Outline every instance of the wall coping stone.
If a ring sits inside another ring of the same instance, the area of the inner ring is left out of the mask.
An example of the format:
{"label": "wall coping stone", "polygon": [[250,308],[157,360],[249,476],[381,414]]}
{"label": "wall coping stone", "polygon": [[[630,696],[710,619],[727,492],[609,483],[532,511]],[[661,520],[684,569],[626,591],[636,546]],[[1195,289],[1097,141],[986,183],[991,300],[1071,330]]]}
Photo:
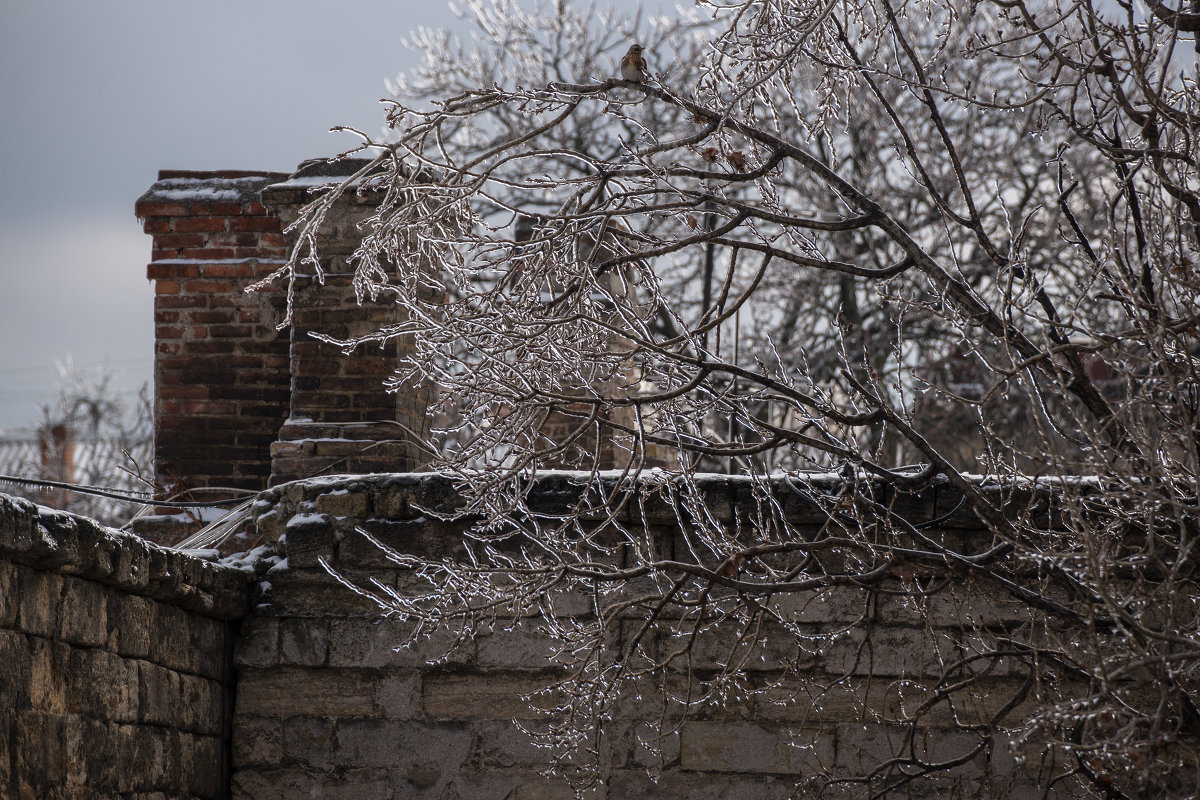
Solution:
{"label": "wall coping stone", "polygon": [[[866,495],[914,524],[937,518],[940,527],[977,529],[982,523],[943,475],[912,489],[901,488],[879,477],[822,472],[764,478],[711,473],[697,475],[690,479],[706,503],[708,516],[717,522],[728,522],[753,506],[767,492],[791,521],[824,522],[830,507],[843,494],[847,481],[853,476],[858,495]],[[454,475],[434,472],[324,475],[282,483],[261,492],[252,512],[256,518],[280,506],[293,509],[330,493],[400,495],[403,502],[389,502],[391,520],[417,518],[428,512],[444,518],[457,517],[462,506]],[[678,512],[667,500],[678,493],[680,478],[653,468],[631,481],[622,470],[587,471],[543,470],[531,481],[525,503],[530,510],[552,514],[567,512],[580,498],[585,486],[595,485],[609,492],[622,483],[651,497],[644,509],[646,522],[671,524]],[[1055,496],[1068,486],[1085,493],[1091,483],[1086,479],[1037,477],[1015,482],[1001,482],[988,476],[967,476],[986,498],[1009,515],[1035,509],[1038,516],[1047,516]],[[643,512],[630,503],[620,521],[634,521]]]}
{"label": "wall coping stone", "polygon": [[107,528],[90,518],[41,506],[28,500],[0,493],[0,558],[37,569],[77,576],[215,619],[238,619],[248,612],[254,574],[208,561],[185,552],[157,546],[137,536]]}
{"label": "wall coping stone", "polygon": [[[371,158],[349,157],[332,161],[325,159],[312,159],[301,163],[296,172],[280,180],[264,186],[261,191],[261,200],[268,207],[277,212],[279,206],[289,206],[302,205],[314,199],[315,195],[334,187],[372,162]],[[375,170],[369,175],[365,183],[358,186],[358,192],[345,195],[350,199],[366,205],[376,205],[382,196],[381,188],[371,185],[370,178],[377,177],[380,170]]]}

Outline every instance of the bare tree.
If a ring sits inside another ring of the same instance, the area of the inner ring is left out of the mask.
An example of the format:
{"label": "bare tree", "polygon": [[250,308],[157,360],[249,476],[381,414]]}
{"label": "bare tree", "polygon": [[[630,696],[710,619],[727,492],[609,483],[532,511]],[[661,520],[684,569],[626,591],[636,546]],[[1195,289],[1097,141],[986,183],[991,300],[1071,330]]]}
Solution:
{"label": "bare tree", "polygon": [[[396,557],[429,581],[428,595],[378,598],[389,609],[431,626],[457,620],[467,629],[499,614],[541,609],[570,666],[549,738],[564,754],[588,751],[616,697],[651,678],[688,675],[687,690],[669,694],[680,713],[748,691],[736,645],[724,668],[702,674],[689,668],[695,648],[653,649],[650,635],[730,637],[751,652],[771,625],[814,653],[846,631],[814,634],[785,598],[854,592],[907,598],[917,613],[969,580],[1025,608],[1024,622],[998,630],[965,630],[959,658],[898,723],[916,731],[932,711],[1006,663],[1022,678],[995,716],[960,725],[984,749],[1000,741],[1022,759],[1029,743],[1046,759],[1043,787],[1106,796],[1178,794],[1200,726],[1200,634],[1194,552],[1199,481],[1200,190],[1194,12],[1168,7],[1050,0],[765,2],[700,0],[702,18],[654,27],[650,78],[640,84],[612,77],[637,25],[590,26],[566,5],[527,14],[511,3],[468,6],[483,31],[480,56],[456,55],[450,75],[427,69],[397,88],[411,97],[393,102],[388,139],[363,138],[379,157],[338,192],[366,179],[386,191],[355,258],[361,296],[393,296],[408,317],[376,337],[414,335],[417,349],[396,380],[433,382],[445,398],[434,466],[460,478],[465,514],[479,517],[468,563]],[[964,763],[924,757],[912,743],[858,773],[824,775],[813,790],[845,785],[881,797]],[[530,511],[523,494],[539,469],[562,464],[619,468],[559,515]],[[894,500],[940,482],[989,530],[988,541],[959,542],[932,532],[945,520],[907,519]],[[703,470],[741,474],[758,509],[733,529],[704,510]],[[668,497],[686,541],[670,554],[625,512]],[[554,616],[554,588],[596,597],[596,616],[567,623]],[[823,507],[826,521],[812,530],[788,521],[780,485]],[[337,192],[316,198],[299,223],[314,230]],[[612,645],[618,625],[633,619],[640,633]],[[301,248],[275,279],[288,281],[307,253]],[[448,40],[427,34],[416,43],[440,55]],[[655,51],[685,57],[655,64]]]}
{"label": "bare tree", "polygon": [[[152,488],[150,466],[152,429],[150,404],[145,385],[132,403],[112,386],[112,375],[105,368],[82,370],[68,362],[60,366],[59,394],[55,402],[41,406],[41,419],[37,424],[37,442],[15,466],[16,477],[101,488],[143,496]],[[92,517],[110,525],[122,526],[140,509],[141,505],[96,495],[82,494],[59,488],[14,486],[11,490],[47,505]]]}

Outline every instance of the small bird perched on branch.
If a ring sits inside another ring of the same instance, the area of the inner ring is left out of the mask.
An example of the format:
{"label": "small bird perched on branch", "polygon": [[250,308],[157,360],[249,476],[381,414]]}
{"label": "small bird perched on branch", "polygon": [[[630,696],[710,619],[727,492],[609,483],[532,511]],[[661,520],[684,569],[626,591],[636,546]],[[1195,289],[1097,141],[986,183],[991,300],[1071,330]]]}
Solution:
{"label": "small bird perched on branch", "polygon": [[620,62],[621,72],[621,77],[625,80],[633,82],[642,82],[648,75],[645,59],[642,55],[644,49],[640,44],[634,43],[629,49]]}

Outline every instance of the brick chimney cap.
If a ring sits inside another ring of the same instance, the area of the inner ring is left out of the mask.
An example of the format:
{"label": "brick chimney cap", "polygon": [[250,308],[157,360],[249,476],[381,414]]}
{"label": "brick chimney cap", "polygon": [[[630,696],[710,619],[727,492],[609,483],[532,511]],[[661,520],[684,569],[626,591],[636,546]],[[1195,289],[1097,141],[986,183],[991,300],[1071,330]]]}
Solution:
{"label": "brick chimney cap", "polygon": [[229,170],[222,173],[212,172],[170,171],[165,170],[160,173],[160,178],[136,201],[135,210],[139,217],[153,206],[165,204],[179,204],[225,202],[237,203],[244,206],[258,202],[261,188],[287,175],[280,173],[263,172],[241,176]]}

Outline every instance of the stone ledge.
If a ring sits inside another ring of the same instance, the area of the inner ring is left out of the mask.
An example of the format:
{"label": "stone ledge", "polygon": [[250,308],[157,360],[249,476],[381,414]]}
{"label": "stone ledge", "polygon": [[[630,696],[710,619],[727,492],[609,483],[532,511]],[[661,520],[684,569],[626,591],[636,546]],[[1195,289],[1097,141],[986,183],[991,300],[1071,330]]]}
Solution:
{"label": "stone ledge", "polygon": [[[312,200],[315,195],[329,190],[354,174],[371,162],[371,158],[356,157],[336,160],[314,159],[302,162],[296,172],[282,180],[265,185],[261,191],[262,202],[275,213],[286,219],[295,213],[295,209],[289,208],[280,209],[279,206],[300,206]],[[357,205],[377,205],[381,196],[380,190],[371,191],[359,186],[358,190],[366,192],[366,197],[360,197],[358,192],[349,192],[345,195]],[[375,170],[372,175],[378,176],[379,170]]]}
{"label": "stone ledge", "polygon": [[240,570],[215,564],[178,551],[158,547],[136,536],[107,529],[89,518],[40,506],[25,499],[0,494],[0,558],[37,569],[81,577],[205,616],[220,619],[235,619],[246,615],[253,576]]}
{"label": "stone ledge", "polygon": [[[464,505],[453,477],[445,474],[396,472],[322,476],[280,483],[263,492],[256,504],[256,515],[277,507],[296,506],[328,494],[363,494],[371,498],[378,517],[394,521],[421,517],[424,510],[449,517]],[[704,499],[708,518],[725,524],[752,511],[767,496],[792,525],[823,525],[843,492],[844,478],[837,474],[817,473],[797,477],[757,480],[741,476],[705,474],[694,477],[694,485]],[[673,526],[679,517],[688,518],[692,511],[673,500],[679,494],[679,480],[655,471],[619,486],[622,477],[620,471],[584,472],[549,470],[540,474],[532,483],[525,501],[530,510],[548,514],[567,513],[592,490],[608,495],[618,490],[642,493],[642,504],[630,503],[618,521]],[[941,477],[914,491],[900,490],[879,479],[862,480],[857,491],[916,525],[940,516],[938,528],[977,530],[981,522],[959,502],[961,496]],[[1024,491],[1024,496],[1001,496],[999,488],[976,480],[983,494],[1006,508],[1021,508],[1034,493],[1047,494],[1051,483]],[[311,440],[273,444],[273,452],[282,457],[284,448],[308,448],[315,453],[317,446]]]}

